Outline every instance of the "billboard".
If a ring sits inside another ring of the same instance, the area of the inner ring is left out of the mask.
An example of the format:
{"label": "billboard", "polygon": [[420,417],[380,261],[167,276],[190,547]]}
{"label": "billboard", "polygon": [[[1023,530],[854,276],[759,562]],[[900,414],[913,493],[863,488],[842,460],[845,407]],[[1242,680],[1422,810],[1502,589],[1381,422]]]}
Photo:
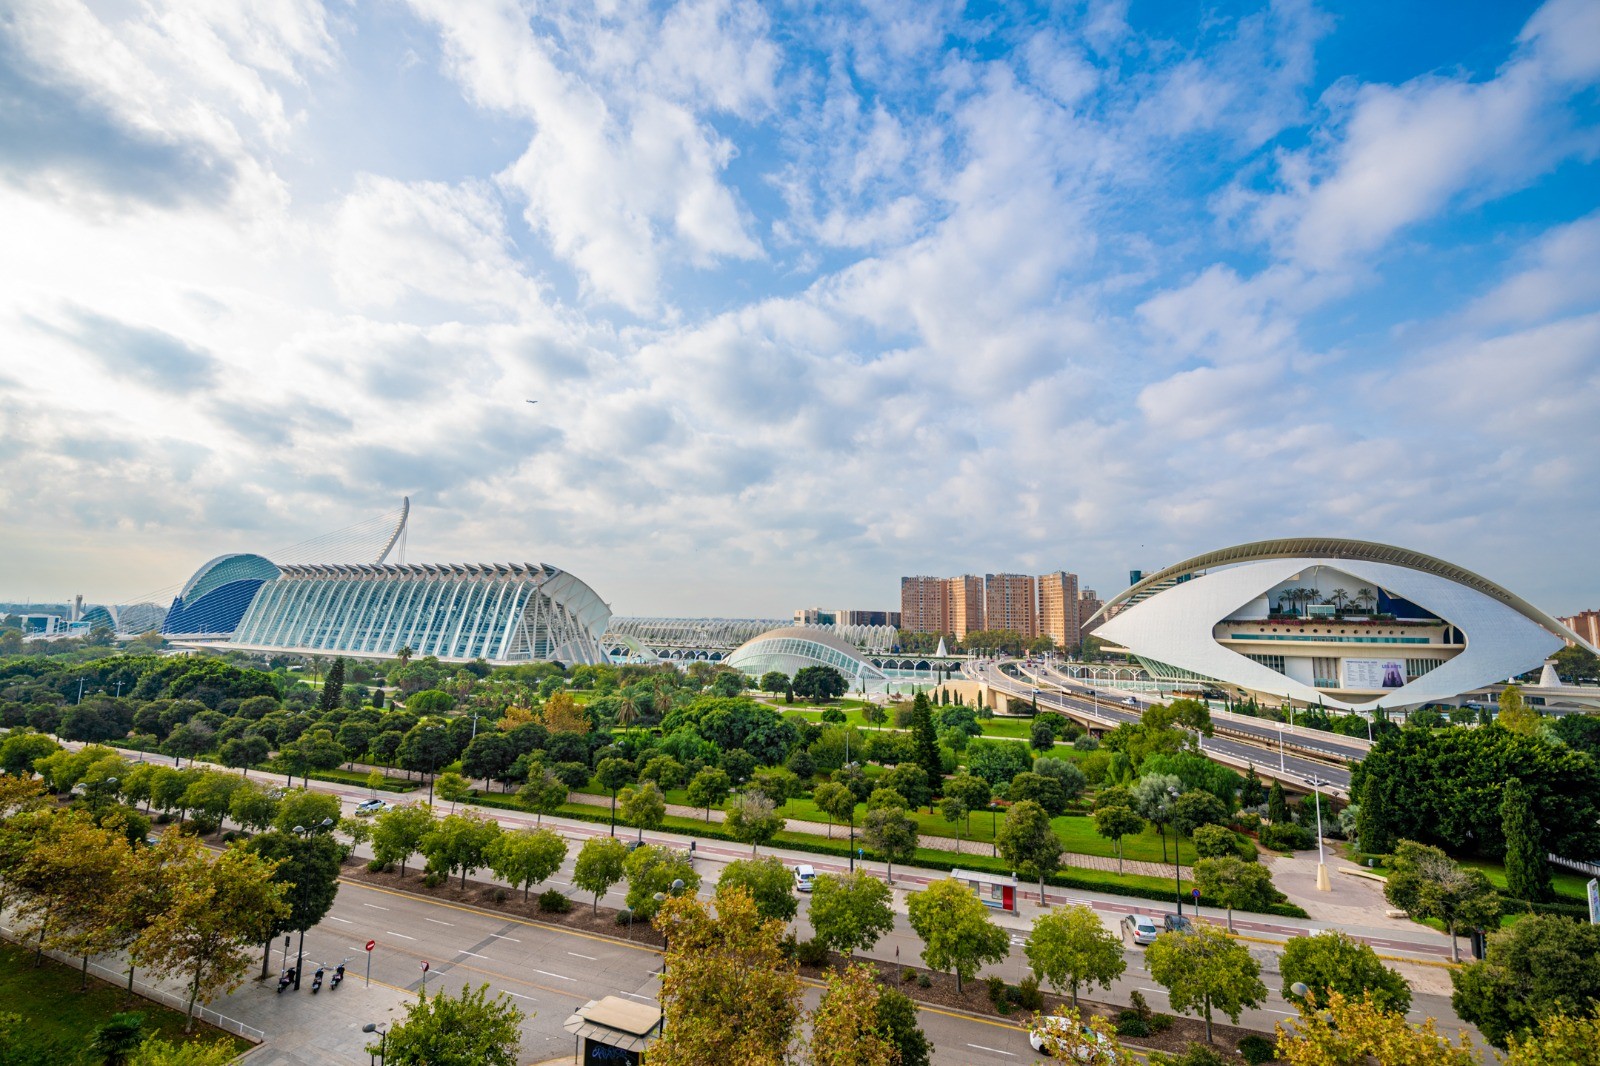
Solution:
{"label": "billboard", "polygon": [[1368,690],[1401,688],[1405,683],[1405,669],[1403,660],[1387,659],[1344,659],[1342,664],[1343,672],[1343,687],[1347,689]]}

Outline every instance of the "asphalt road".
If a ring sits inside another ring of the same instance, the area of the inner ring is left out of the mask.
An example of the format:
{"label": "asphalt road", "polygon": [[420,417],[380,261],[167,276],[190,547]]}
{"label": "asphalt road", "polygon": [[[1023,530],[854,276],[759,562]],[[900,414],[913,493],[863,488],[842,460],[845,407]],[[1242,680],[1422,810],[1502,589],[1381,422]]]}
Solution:
{"label": "asphalt road", "polygon": [[[1258,746],[1228,737],[1204,738],[1202,752],[1237,768],[1254,764],[1263,774],[1274,770],[1290,784],[1298,783],[1301,789],[1308,791],[1310,779],[1316,778],[1347,794],[1350,786],[1350,770],[1323,761],[1290,754],[1283,750],[1269,750],[1267,737]],[[1140,721],[1141,711],[1107,702],[1095,702],[1048,689],[1003,673],[998,664],[985,663],[975,668],[985,682],[1006,692],[1027,699],[1037,690],[1040,705],[1069,709],[1081,714],[1087,712],[1113,725]],[[1276,731],[1272,730],[1271,743],[1276,744]]]}

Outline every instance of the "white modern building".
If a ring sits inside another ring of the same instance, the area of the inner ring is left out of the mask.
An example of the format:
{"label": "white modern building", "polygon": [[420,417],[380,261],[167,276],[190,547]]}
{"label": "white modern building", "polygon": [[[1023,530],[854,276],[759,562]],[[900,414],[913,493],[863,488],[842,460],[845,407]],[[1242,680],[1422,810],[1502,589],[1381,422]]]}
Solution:
{"label": "white modern building", "polygon": [[844,676],[851,690],[882,691],[890,680],[886,673],[863,658],[860,652],[840,637],[821,628],[793,626],[774,629],[758,636],[739,647],[726,660],[729,665],[756,679],[773,670],[792,678],[801,668],[816,666],[832,667]]}
{"label": "white modern building", "polygon": [[1213,686],[1271,703],[1291,702],[1360,712],[1450,701],[1461,694],[1537,668],[1566,641],[1582,641],[1559,621],[1484,577],[1422,553],[1371,542],[1329,538],[1294,538],[1250,543],[1204,554],[1144,577],[1100,609],[1095,635],[1134,654],[1153,676],[1177,689]]}

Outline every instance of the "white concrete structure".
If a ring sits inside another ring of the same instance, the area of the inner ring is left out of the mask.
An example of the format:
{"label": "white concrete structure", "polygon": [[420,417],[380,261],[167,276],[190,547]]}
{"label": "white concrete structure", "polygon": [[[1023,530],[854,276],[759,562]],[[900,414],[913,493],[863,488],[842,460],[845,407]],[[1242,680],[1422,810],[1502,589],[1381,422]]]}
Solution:
{"label": "white concrete structure", "polygon": [[1575,635],[1552,617],[1479,575],[1426,555],[1382,544],[1330,538],[1299,538],[1252,543],[1201,555],[1146,577],[1102,607],[1096,636],[1129,649],[1155,676],[1176,686],[1215,684],[1264,699],[1366,711],[1451,700],[1463,692],[1534,669]]}

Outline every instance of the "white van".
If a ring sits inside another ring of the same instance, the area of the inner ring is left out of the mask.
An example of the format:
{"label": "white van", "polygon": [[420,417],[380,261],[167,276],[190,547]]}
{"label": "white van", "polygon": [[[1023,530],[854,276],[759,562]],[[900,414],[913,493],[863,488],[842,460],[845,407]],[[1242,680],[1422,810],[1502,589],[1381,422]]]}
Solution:
{"label": "white van", "polygon": [[801,892],[811,892],[816,875],[814,868],[808,864],[800,864],[795,869],[795,888]]}

